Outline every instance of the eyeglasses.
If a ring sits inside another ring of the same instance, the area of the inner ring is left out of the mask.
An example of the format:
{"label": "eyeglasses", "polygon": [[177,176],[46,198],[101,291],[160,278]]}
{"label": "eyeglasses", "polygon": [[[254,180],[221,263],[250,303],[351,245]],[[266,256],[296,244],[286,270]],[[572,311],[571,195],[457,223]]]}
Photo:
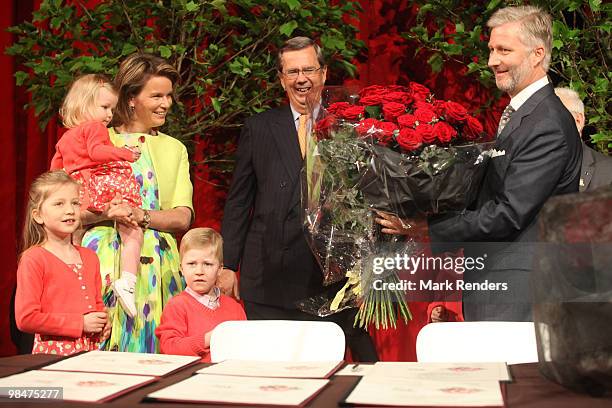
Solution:
{"label": "eyeglasses", "polygon": [[316,75],[318,71],[319,71],[323,68],[321,67],[317,68],[311,67],[306,67],[308,68],[300,69],[292,69],[285,71],[287,72],[282,72],[286,77],[290,79],[294,79],[298,77],[300,73],[301,72],[304,76],[309,77]]}

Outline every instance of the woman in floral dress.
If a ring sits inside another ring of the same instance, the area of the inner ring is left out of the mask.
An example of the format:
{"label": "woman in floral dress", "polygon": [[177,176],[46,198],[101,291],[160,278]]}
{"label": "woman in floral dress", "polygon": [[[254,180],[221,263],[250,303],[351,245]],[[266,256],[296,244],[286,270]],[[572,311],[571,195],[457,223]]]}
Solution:
{"label": "woman in floral dress", "polygon": [[[192,185],[189,176],[189,164],[186,149],[181,142],[156,130],[162,125],[173,101],[174,88],[179,77],[178,72],[163,59],[147,54],[136,53],[126,58],[121,65],[115,79],[115,84],[119,92],[119,99],[113,121],[114,127],[109,131],[112,142],[117,146],[139,146],[142,156],[131,165],[140,189],[142,208],[131,207],[117,198],[105,213],[98,215],[87,213],[83,218],[84,224],[92,226],[83,236],[82,245],[95,251],[99,257],[103,299],[109,310],[112,327],[111,337],[101,346],[108,350],[154,353],[160,351],[154,331],[159,323],[163,307],[169,299],[183,290],[184,282],[179,270],[179,259],[176,240],[172,234],[187,231],[193,218]],[[113,222],[125,223],[144,230],[144,242],[141,253],[140,268],[134,289],[125,295],[135,297],[137,313],[134,318],[128,317],[118,303],[110,285],[119,275],[121,241]]]}

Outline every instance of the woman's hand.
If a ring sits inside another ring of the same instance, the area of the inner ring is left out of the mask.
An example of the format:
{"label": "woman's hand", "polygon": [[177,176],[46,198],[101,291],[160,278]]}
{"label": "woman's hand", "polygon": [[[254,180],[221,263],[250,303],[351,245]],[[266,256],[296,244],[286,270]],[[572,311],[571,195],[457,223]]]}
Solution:
{"label": "woman's hand", "polygon": [[118,192],[111,201],[104,212],[104,215],[107,219],[116,221],[125,225],[137,227],[139,226],[134,217],[134,209],[126,203],[124,201]]}
{"label": "woman's hand", "polygon": [[86,334],[101,333],[104,329],[108,321],[108,317],[106,312],[91,312],[83,315],[83,332]]}

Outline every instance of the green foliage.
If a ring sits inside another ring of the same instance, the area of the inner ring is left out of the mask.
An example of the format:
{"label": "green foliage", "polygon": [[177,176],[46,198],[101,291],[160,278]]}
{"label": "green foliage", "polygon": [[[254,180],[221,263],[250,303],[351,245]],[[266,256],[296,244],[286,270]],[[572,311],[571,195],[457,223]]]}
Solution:
{"label": "green foliage", "polygon": [[[489,34],[485,23],[496,9],[510,5],[529,4],[539,6],[551,13],[554,20],[553,30],[554,40],[550,73],[557,82],[555,86],[567,86],[577,91],[585,103],[585,112],[589,125],[598,130],[591,138],[604,153],[612,148],[612,113],[610,109],[610,94],[612,75],[610,71],[612,56],[611,46],[612,16],[612,3],[595,0],[560,0],[552,2],[547,0],[524,1],[520,0],[504,2],[500,0],[489,0],[484,10],[482,3],[462,0],[418,0],[420,7],[417,24],[403,35],[420,43],[421,49],[431,52],[429,62],[434,72],[440,72],[445,61],[452,60],[466,64],[469,73],[491,89],[495,89],[494,79],[487,65],[488,52],[485,34]],[[446,25],[448,21],[455,22],[454,27]]]}
{"label": "green foliage", "polygon": [[8,54],[16,56],[25,69],[16,73],[16,83],[26,87],[32,95],[30,106],[34,107],[42,129],[56,114],[68,85],[75,76],[86,73],[104,73],[113,76],[123,58],[137,50],[157,54],[169,60],[181,73],[181,82],[177,91],[178,99],[163,131],[186,142],[198,135],[221,134],[226,141],[241,124],[244,117],[279,103],[284,94],[278,83],[275,62],[277,47],[290,37],[302,35],[318,38],[329,59],[331,72],[339,78],[353,73],[355,69],[351,62],[363,47],[363,43],[355,39],[356,28],[344,22],[343,17],[354,18],[359,7],[357,1],[344,1],[341,6],[331,6],[328,1],[269,0],[263,4],[256,0],[106,0],[89,10],[83,1],[44,0],[32,20],[9,29],[16,37],[15,43],[6,50]]}

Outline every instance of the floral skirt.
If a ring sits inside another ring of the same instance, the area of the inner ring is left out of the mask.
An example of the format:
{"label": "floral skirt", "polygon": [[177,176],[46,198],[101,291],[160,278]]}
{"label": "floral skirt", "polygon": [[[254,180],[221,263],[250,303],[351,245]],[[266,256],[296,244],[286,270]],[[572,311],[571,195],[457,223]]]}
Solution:
{"label": "floral skirt", "polygon": [[140,187],[135,178],[129,162],[125,161],[110,162],[88,169],[73,172],[71,176],[83,186],[80,193],[80,198],[83,209],[89,209],[98,212],[104,211],[105,206],[119,193],[124,200],[132,207],[142,207],[142,200],[140,194]]}
{"label": "floral skirt", "polygon": [[99,343],[98,336],[91,337],[85,336],[75,339],[69,339],[64,337],[35,334],[32,354],[53,354],[67,356],[84,351],[99,350]]}

